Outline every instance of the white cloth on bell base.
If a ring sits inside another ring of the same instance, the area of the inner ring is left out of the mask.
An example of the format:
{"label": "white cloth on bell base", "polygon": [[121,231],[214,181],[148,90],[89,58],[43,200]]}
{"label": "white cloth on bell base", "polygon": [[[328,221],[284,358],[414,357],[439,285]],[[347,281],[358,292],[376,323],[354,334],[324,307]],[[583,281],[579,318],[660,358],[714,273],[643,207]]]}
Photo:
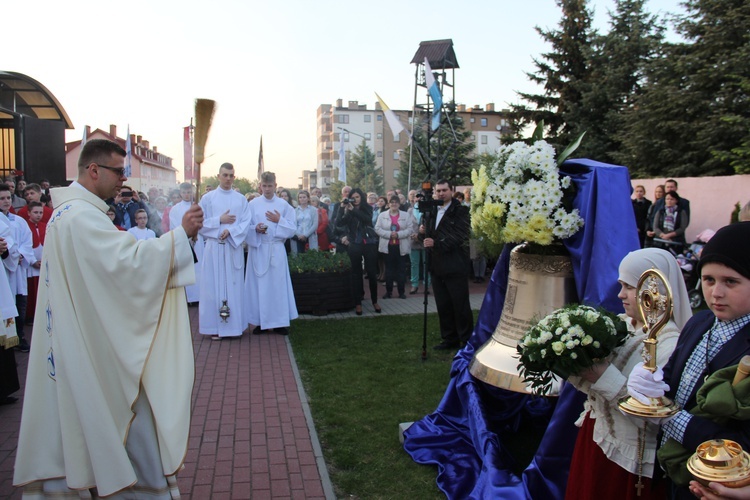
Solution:
{"label": "white cloth on bell base", "polygon": [[[204,250],[204,239],[199,233],[195,240],[189,240],[197,261],[194,263],[195,283],[185,287],[187,303],[191,303],[198,302],[200,298],[201,278],[201,267]],[[181,226],[183,216],[193,203],[182,201],[171,207],[169,215],[169,225],[171,230]]]}
{"label": "white cloth on bell base", "polygon": [[[297,229],[294,208],[285,201],[275,196],[270,200],[262,196],[249,202],[251,217],[247,238],[248,248],[248,259],[245,278],[245,292],[244,323],[267,329],[289,327],[291,320],[298,317],[290,276],[284,241],[294,235]],[[267,220],[265,213],[269,212],[278,211],[281,217],[278,224]],[[254,230],[259,223],[267,224],[266,234],[259,234]]]}
{"label": "white cloth on bell base", "polygon": [[[199,308],[199,330],[201,334],[228,337],[241,336],[246,326],[242,321],[244,252],[242,244],[246,236],[249,220],[248,202],[245,197],[236,191],[217,188],[202,197],[200,203],[204,211],[204,225],[200,232],[205,241],[205,245],[201,269],[202,278]],[[237,217],[233,224],[220,224],[220,217],[227,211]],[[225,321],[218,315],[225,299],[229,308],[229,316]],[[229,230],[229,236],[221,244],[217,238],[225,230]]]}

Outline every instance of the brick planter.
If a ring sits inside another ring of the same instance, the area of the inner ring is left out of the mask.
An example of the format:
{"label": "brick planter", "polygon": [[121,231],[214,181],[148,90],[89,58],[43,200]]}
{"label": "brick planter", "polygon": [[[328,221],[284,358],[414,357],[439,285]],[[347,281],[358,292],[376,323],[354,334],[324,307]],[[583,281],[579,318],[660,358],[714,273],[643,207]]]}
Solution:
{"label": "brick planter", "polygon": [[312,314],[318,316],[323,316],[333,311],[348,310],[354,308],[354,300],[351,285],[351,271],[339,273],[303,273],[291,274],[291,278],[295,300],[298,312]]}

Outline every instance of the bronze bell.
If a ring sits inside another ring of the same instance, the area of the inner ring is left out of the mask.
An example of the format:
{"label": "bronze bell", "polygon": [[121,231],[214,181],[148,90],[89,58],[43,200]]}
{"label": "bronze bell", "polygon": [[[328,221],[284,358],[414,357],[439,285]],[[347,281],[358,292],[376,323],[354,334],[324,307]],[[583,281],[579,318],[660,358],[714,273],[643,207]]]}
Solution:
{"label": "bronze bell", "polygon": [[[507,290],[501,317],[492,336],[475,354],[469,366],[470,373],[476,378],[496,387],[517,392],[530,393],[527,384],[519,373],[517,344],[531,327],[540,319],[567,304],[577,301],[572,262],[569,255],[538,255],[529,253],[529,245],[525,243],[517,246],[511,251]],[[560,390],[553,387],[552,391],[545,395],[554,396]]]}
{"label": "bronze bell", "polygon": [[227,303],[227,299],[222,301],[222,306],[220,307],[219,314],[222,319],[222,321],[226,323],[228,318],[230,317],[230,309]]}

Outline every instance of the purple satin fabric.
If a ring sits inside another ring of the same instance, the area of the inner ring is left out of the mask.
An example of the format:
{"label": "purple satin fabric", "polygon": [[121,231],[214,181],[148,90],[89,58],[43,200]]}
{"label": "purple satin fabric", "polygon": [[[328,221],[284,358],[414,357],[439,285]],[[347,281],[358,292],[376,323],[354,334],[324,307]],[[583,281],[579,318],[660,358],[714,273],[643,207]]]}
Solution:
{"label": "purple satin fabric", "polygon": [[[566,383],[558,398],[537,398],[489,386],[470,375],[468,367],[475,351],[489,339],[499,321],[505,297],[508,276],[510,244],[499,259],[488,287],[473,334],[465,348],[457,353],[451,369],[451,379],[442,400],[435,412],[414,423],[405,433],[404,448],[417,463],[438,465],[437,485],[449,498],[472,499],[497,498],[509,499],[544,498],[563,498],[572,454],[578,430],[574,423],[581,412],[585,396]],[[627,168],[582,159],[565,161],[560,171],[570,175],[578,190],[574,204],[586,222],[584,228],[565,242],[572,258],[577,290],[582,303],[602,306],[614,312],[622,312],[621,302],[617,299],[619,262],[629,252],[640,248],[629,194],[632,192]],[[493,429],[516,431],[522,419],[533,419],[543,425],[549,421],[543,438],[533,460],[520,477],[510,471],[514,461]],[[601,221],[597,222],[597,214],[601,214]]]}

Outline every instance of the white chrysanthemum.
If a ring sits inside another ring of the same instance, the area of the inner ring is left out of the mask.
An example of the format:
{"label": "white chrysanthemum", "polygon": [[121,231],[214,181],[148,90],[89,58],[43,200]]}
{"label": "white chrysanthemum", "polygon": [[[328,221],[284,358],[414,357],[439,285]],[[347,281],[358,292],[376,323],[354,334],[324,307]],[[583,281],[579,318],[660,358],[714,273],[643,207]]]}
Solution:
{"label": "white chrysanthemum", "polygon": [[585,334],[584,330],[578,325],[572,325],[568,330],[568,332],[571,336],[580,338],[584,336]]}
{"label": "white chrysanthemum", "polygon": [[568,176],[563,176],[560,181],[560,184],[563,189],[566,189],[570,187],[571,183],[571,178]]}
{"label": "white chrysanthemum", "polygon": [[604,316],[604,320],[607,327],[611,334],[615,334],[616,333],[616,329],[614,323],[610,317],[606,316]]}
{"label": "white chrysanthemum", "polygon": [[601,345],[599,341],[595,341],[592,343],[593,347],[598,348],[600,348]]}
{"label": "white chrysanthemum", "polygon": [[560,315],[560,323],[563,328],[570,328],[571,324],[569,316],[567,313],[564,313]]}
{"label": "white chrysanthemum", "polygon": [[594,338],[589,335],[585,335],[581,341],[582,346],[586,346],[592,343]]}
{"label": "white chrysanthemum", "polygon": [[572,352],[571,351],[570,356],[573,359],[577,359],[578,355],[576,354],[578,353]]}

